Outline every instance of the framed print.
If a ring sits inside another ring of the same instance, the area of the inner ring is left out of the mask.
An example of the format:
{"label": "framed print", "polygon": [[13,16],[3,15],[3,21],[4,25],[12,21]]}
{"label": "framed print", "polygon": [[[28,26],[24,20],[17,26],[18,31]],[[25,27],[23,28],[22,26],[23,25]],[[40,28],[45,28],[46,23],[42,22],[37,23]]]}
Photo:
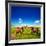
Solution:
{"label": "framed print", "polygon": [[43,2],[31,2],[17,1],[6,1],[6,43],[5,41],[6,45],[15,45],[28,44],[36,44],[45,43],[45,3]]}

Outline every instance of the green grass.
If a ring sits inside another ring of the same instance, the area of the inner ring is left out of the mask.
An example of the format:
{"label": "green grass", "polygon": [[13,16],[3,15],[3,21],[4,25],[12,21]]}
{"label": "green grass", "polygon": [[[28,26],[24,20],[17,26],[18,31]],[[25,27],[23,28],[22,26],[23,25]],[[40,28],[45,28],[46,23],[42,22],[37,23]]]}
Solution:
{"label": "green grass", "polygon": [[[12,26],[11,31],[10,33],[14,35],[12,36],[17,36],[13,39],[39,39],[40,37],[40,31],[37,33],[32,32],[32,30],[28,29],[24,29],[22,33],[18,32],[20,33],[16,33],[16,29],[17,28],[13,27]],[[40,28],[39,26],[38,28]],[[11,36],[11,38],[12,38],[12,37]]]}

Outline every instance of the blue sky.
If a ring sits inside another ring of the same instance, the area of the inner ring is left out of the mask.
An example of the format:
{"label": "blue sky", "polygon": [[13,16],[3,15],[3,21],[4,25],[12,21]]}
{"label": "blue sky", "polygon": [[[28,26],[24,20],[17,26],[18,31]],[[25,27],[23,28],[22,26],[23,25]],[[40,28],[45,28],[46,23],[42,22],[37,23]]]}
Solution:
{"label": "blue sky", "polygon": [[36,25],[40,24],[40,7],[30,7],[32,6],[28,7],[26,7],[22,6],[24,7],[20,6],[12,6],[11,9],[11,25],[15,26],[23,24],[30,25]]}

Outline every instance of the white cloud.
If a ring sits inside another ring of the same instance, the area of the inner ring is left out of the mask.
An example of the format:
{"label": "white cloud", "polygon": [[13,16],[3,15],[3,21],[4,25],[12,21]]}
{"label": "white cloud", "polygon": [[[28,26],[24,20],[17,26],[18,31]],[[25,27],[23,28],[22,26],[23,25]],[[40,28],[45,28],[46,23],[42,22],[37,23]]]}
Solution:
{"label": "white cloud", "polygon": [[19,21],[19,23],[22,23],[22,21]]}
{"label": "white cloud", "polygon": [[23,22],[22,18],[19,18],[19,21],[17,22],[22,23]]}
{"label": "white cloud", "polygon": [[33,23],[39,23],[41,21],[37,20]]}
{"label": "white cloud", "polygon": [[20,17],[19,20],[22,20]]}

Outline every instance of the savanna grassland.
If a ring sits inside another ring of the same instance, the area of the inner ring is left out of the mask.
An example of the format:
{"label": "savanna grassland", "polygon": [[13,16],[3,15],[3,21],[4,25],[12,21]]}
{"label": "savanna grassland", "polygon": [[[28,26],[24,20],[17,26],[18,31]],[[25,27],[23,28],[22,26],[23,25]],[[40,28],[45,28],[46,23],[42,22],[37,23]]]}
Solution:
{"label": "savanna grassland", "polygon": [[39,39],[40,37],[40,33],[41,35],[40,31],[40,27],[32,27],[25,26],[21,27],[11,27],[10,35],[11,33],[10,37],[11,36],[10,38],[13,40],[22,39]]}

